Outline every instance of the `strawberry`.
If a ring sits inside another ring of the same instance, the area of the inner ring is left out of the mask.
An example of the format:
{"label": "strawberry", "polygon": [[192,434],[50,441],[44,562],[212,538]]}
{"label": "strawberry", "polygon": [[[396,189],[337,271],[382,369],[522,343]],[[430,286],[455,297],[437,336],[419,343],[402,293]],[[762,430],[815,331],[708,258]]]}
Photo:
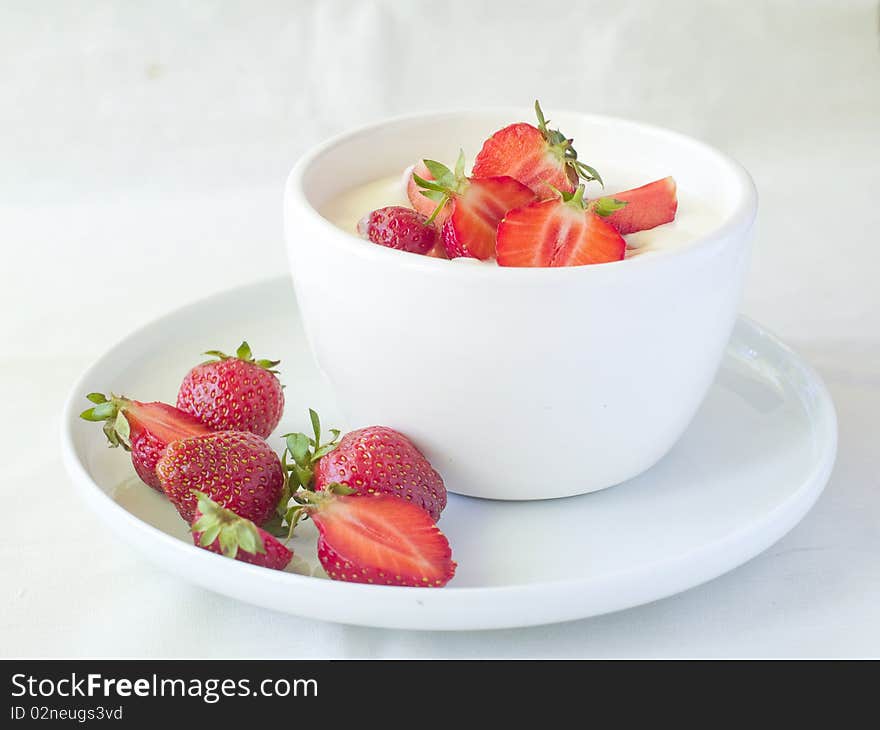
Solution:
{"label": "strawberry", "polygon": [[[415,445],[404,435],[390,428],[379,426],[368,427],[349,432],[339,441],[339,430],[332,430],[333,438],[329,443],[322,444],[320,422],[316,413],[310,409],[314,440],[301,433],[287,434],[283,464],[290,473],[290,484],[318,492],[333,484],[342,484],[356,494],[384,493],[409,501],[426,510],[436,523],[447,502],[447,492],[441,477]],[[288,454],[293,463],[288,465]]]}
{"label": "strawberry", "polygon": [[194,521],[198,501],[192,490],[199,490],[224,507],[261,526],[274,514],[283,490],[285,479],[279,458],[264,440],[252,432],[220,431],[208,435],[186,438],[170,443],[156,465],[156,471],[163,489],[182,517],[190,524]]}
{"label": "strawberry", "polygon": [[275,428],[283,414],[284,400],[283,391],[275,369],[279,362],[265,359],[254,360],[248,342],[242,342],[233,358],[220,351],[209,351],[203,354],[214,356],[218,359],[200,364],[191,369],[184,378],[177,395],[177,407],[195,416],[213,430],[229,430],[250,431],[266,439]]}
{"label": "strawberry", "polygon": [[524,205],[535,199],[530,189],[510,177],[503,176],[478,179],[464,177],[464,155],[460,154],[454,172],[434,160],[423,160],[434,179],[427,180],[414,173],[413,178],[423,189],[423,193],[438,204],[429,221],[446,212],[447,216],[441,227],[441,236],[447,255],[451,258],[465,256],[485,260],[494,257],[497,225],[508,211]]}
{"label": "strawberry", "polygon": [[203,493],[196,491],[197,505],[194,522],[191,526],[193,540],[195,545],[219,554],[251,564],[283,571],[294,555],[284,544],[249,520],[244,519],[228,509],[223,508]]}
{"label": "strawberry", "polygon": [[581,178],[586,182],[593,180],[601,182],[601,178],[595,169],[578,160],[577,153],[572,145],[573,141],[558,130],[550,130],[537,100],[535,110],[538,121],[537,127],[527,123],[515,123],[495,132],[483,145],[475,160],[472,175],[478,178],[502,176],[510,176],[527,186],[541,199],[554,197],[557,190],[569,193],[574,191]]}
{"label": "strawberry", "polygon": [[209,434],[213,431],[192,415],[167,404],[159,402],[142,402],[111,394],[109,399],[102,393],[90,393],[87,397],[95,406],[81,413],[79,417],[92,422],[104,421],[103,430],[111,447],[120,447],[131,452],[132,463],[138,476],[148,485],[159,492],[163,491],[155,470],[156,465],[169,443],[185,438]]}
{"label": "strawberry", "polygon": [[349,432],[342,438],[337,447],[318,460],[314,476],[314,489],[321,490],[331,483],[341,483],[361,493],[384,493],[410,501],[426,510],[436,523],[447,502],[447,492],[441,477],[415,445],[404,435],[390,428],[374,426]]}
{"label": "strawberry", "polygon": [[556,199],[536,202],[508,213],[498,228],[497,263],[503,266],[540,267],[573,266],[623,260],[626,247],[625,241],[617,231],[602,218],[627,204],[608,198],[602,198],[588,204],[583,200],[584,186],[580,185],[573,194],[564,193]]}
{"label": "strawberry", "polygon": [[299,492],[297,496],[302,503],[299,509],[313,520],[319,532],[317,547],[319,560],[331,579],[353,582],[416,587],[439,587],[445,585],[454,575],[456,567],[448,541],[425,511],[406,501],[382,494],[347,496],[348,489],[340,485],[329,485],[324,492]]}
{"label": "strawberry", "polygon": [[676,182],[671,176],[640,187],[614,194],[611,198],[627,203],[627,205],[611,213],[606,220],[622,234],[626,234],[649,229],[674,220],[677,208]]}
{"label": "strawberry", "polygon": [[426,216],[409,208],[398,206],[389,206],[372,211],[358,223],[358,233],[371,242],[391,248],[419,254],[426,254],[433,249],[437,241],[437,231]]}

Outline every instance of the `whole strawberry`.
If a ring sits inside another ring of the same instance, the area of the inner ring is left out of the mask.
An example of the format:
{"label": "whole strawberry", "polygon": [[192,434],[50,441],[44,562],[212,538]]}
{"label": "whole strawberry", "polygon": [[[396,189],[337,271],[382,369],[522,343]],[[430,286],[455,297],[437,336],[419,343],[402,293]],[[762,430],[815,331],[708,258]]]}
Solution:
{"label": "whole strawberry", "polygon": [[239,516],[261,526],[274,514],[280,499],[285,480],[280,459],[262,438],[250,432],[222,431],[207,435],[183,439],[169,444],[156,466],[156,471],[163,489],[184,520],[191,524],[195,520],[197,509],[197,498],[193,490],[201,491],[221,506],[233,511]]}
{"label": "whole strawberry", "polygon": [[447,493],[442,479],[425,457],[406,436],[388,427],[374,426],[356,430],[346,434],[340,441],[337,447],[318,460],[314,475],[314,489],[321,490],[331,483],[341,483],[361,493],[385,493],[407,500],[426,510],[436,523],[447,502]]}
{"label": "whole strawberry", "polygon": [[103,430],[111,447],[121,447],[130,452],[134,469],[143,482],[159,492],[163,491],[155,471],[156,465],[169,443],[189,437],[210,434],[212,430],[192,415],[167,404],[159,402],[142,402],[111,394],[110,398],[100,393],[91,393],[86,397],[95,405],[80,414],[82,419],[94,422],[104,421]]}
{"label": "whole strawberry", "polygon": [[215,553],[254,565],[279,570],[283,570],[291,561],[293,554],[283,543],[253,523],[222,507],[201,492],[196,492],[197,502],[196,520],[191,527],[194,544]]}
{"label": "whole strawberry", "polygon": [[[316,413],[310,409],[314,438],[298,433],[286,434],[287,448],[284,455],[284,466],[290,473],[290,486],[320,491],[332,484],[341,484],[358,494],[385,493],[405,500],[425,509],[436,523],[447,502],[447,493],[442,478],[416,446],[404,435],[388,427],[374,426],[349,432],[338,441],[339,430],[331,430],[334,439],[327,443],[322,443],[320,422]],[[288,465],[288,454],[292,463]]]}
{"label": "whole strawberry", "polygon": [[284,394],[275,369],[280,361],[254,359],[248,343],[243,341],[233,357],[217,350],[203,353],[218,358],[193,367],[186,375],[180,387],[176,407],[195,416],[214,430],[229,430],[248,431],[267,438],[279,423],[284,407]]}

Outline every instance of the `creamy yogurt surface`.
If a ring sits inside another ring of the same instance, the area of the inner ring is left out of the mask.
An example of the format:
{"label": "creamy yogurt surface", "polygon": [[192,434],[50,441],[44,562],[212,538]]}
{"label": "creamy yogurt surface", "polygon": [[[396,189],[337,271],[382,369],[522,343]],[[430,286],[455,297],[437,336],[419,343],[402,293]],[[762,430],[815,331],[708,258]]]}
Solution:
{"label": "creamy yogurt surface", "polygon": [[[648,253],[668,250],[680,247],[716,228],[721,223],[722,215],[704,202],[682,193],[680,188],[677,192],[678,204],[675,221],[651,229],[626,235],[627,250],[626,258]],[[319,209],[319,213],[330,222],[347,232],[357,235],[357,222],[372,210],[393,205],[410,206],[406,193],[406,182],[410,173],[408,169],[401,173],[380,178],[365,184],[353,187],[329,201]],[[612,193],[604,191],[622,190],[623,186],[608,184],[604,190],[595,183],[587,186],[587,196],[594,197]],[[476,259],[464,259],[475,263]]]}

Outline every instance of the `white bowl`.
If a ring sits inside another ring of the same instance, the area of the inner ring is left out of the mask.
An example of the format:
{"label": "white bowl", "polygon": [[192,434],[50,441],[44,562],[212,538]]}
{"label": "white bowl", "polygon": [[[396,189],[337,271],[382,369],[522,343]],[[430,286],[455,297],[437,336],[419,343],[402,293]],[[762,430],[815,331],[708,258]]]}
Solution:
{"label": "white bowl", "polygon": [[506,268],[433,259],[370,244],[336,227],[318,213],[321,206],[346,189],[399,171],[423,156],[452,161],[461,145],[471,159],[489,133],[512,121],[531,118],[529,110],[494,109],[397,118],[336,137],[307,154],[292,170],[285,190],[285,231],[296,292],[310,346],[351,426],[384,424],[408,433],[440,472],[451,492],[479,497],[515,500],[562,497],[603,489],[640,474],[663,457],[686,429],[713,380],[734,323],[747,269],[757,198],[753,182],[741,166],[713,148],[677,133],[630,121],[575,113],[553,114],[553,123],[574,137],[583,159],[596,167],[631,171],[627,184],[674,175],[683,199],[698,199],[718,212],[718,226],[676,248],[609,264],[555,268]]}

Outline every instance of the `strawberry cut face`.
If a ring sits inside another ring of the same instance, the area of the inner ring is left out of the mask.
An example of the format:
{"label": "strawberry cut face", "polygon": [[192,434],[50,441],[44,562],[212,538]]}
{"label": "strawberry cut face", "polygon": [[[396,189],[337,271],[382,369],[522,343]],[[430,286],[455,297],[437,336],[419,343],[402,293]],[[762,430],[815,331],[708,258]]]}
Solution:
{"label": "strawberry cut face", "polygon": [[354,582],[417,587],[438,587],[444,585],[453,577],[456,565],[452,560],[449,543],[424,510],[408,502],[387,495],[328,496],[309,512],[319,531],[318,557],[331,579]]}
{"label": "strawberry cut face", "polygon": [[576,266],[617,261],[624,258],[626,247],[625,241],[617,231],[597,214],[577,207],[557,199],[538,202],[510,212],[499,225],[498,232],[497,261],[500,266],[540,267]]}
{"label": "strawberry cut face", "polygon": [[562,152],[551,147],[539,129],[528,123],[516,123],[500,130],[487,139],[475,160],[473,175],[478,178],[505,175],[512,177],[530,188],[539,198],[544,199],[555,195],[554,188],[566,192],[573,192],[577,184],[577,174],[567,162]]}
{"label": "strawberry cut face", "polygon": [[486,177],[504,175],[511,176],[532,189],[539,199],[550,199],[561,193],[574,193],[580,181],[598,180],[601,184],[601,177],[596,170],[578,159],[578,154],[572,145],[574,140],[557,129],[551,129],[537,100],[535,110],[538,126],[522,122],[509,125],[497,131],[485,141],[475,160],[473,177]]}
{"label": "strawberry cut face", "polygon": [[455,196],[451,202],[452,211],[440,231],[447,254],[450,258],[465,256],[485,260],[495,256],[498,224],[509,210],[520,207],[534,200],[534,195],[528,187],[508,176],[479,179],[470,179],[461,194]]}

